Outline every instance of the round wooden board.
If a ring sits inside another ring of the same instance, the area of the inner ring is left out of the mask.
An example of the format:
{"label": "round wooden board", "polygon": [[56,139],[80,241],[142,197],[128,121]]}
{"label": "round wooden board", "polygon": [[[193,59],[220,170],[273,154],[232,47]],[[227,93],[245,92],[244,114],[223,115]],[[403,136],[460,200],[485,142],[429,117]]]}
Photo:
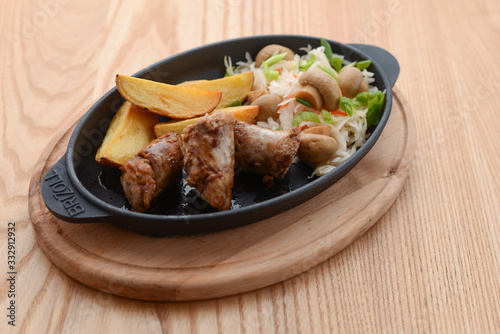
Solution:
{"label": "round wooden board", "polygon": [[40,158],[30,184],[29,209],[38,242],[46,254],[61,270],[82,283],[102,291],[131,298],[160,301],[179,301],[196,300],[227,296],[257,289],[282,281],[308,270],[331,257],[364,233],[382,216],[395,200],[403,186],[408,174],[416,141],[414,122],[406,101],[399,92],[395,90],[392,113],[381,137],[374,147],[362,161],[340,181],[316,197],[291,210],[263,221],[227,231],[201,235],[154,238],[124,230],[108,223],[82,224],[67,223],[56,218],[46,208],[40,193],[40,183],[44,174],[65,152],[72,128],[49,145]]}

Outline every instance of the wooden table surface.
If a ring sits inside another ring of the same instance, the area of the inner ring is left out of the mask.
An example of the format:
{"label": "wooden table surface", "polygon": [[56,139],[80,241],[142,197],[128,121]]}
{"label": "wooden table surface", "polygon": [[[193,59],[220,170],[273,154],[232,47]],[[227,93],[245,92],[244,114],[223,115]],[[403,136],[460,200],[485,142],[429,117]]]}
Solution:
{"label": "wooden table surface", "polygon": [[[41,0],[11,1],[0,2],[0,150],[3,163],[0,167],[1,221],[1,332],[52,333],[140,332],[207,333],[295,332],[470,333],[500,332],[500,149],[500,93],[500,4],[499,0],[455,1],[408,0],[340,1],[246,1],[242,0],[154,1]],[[236,37],[284,33],[323,36],[337,41],[374,44],[389,50],[400,61],[401,73],[395,88],[407,99],[416,123],[418,143],[410,176],[398,199],[374,227],[334,257],[301,275],[272,286],[237,296],[197,302],[143,302],[105,294],[80,284],[55,267],[37,245],[28,210],[28,185],[36,162],[46,145],[79,118],[99,97],[113,86],[115,73],[131,74],[152,63],[181,51],[209,43]],[[16,327],[7,325],[8,290],[7,239],[8,222],[16,222]]]}

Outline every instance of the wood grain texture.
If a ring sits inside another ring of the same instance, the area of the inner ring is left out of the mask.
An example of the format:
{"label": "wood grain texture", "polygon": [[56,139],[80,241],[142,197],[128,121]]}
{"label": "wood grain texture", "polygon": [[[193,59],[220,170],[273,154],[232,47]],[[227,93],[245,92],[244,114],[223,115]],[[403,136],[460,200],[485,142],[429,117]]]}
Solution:
{"label": "wood grain texture", "polygon": [[[17,319],[15,329],[7,325],[5,316],[0,323],[0,331],[9,333],[184,332],[275,332],[484,333],[495,333],[500,327],[500,164],[498,135],[500,127],[500,79],[497,59],[500,49],[500,4],[497,0],[459,1],[404,0],[375,1],[245,1],[241,0],[155,1],[28,0],[0,2],[0,152],[3,162],[0,167],[1,229],[2,240],[6,246],[7,222],[16,221],[17,269]],[[292,33],[326,37],[337,41],[375,44],[388,50],[399,59],[402,70],[396,86],[407,98],[413,111],[419,140],[409,180],[395,203],[372,229],[337,255],[303,274],[279,284],[242,295],[200,302],[164,303],[141,302],[105,294],[80,284],[53,266],[36,243],[28,212],[28,184],[39,156],[49,142],[76,121],[95,100],[112,87],[115,73],[130,74],[158,60],[193,47],[230,38],[270,33]],[[7,307],[7,281],[1,279],[0,307]],[[0,257],[4,274],[6,270],[7,247],[1,246]]]}
{"label": "wood grain texture", "polygon": [[42,180],[48,171],[62,156],[72,131],[73,127],[53,145],[49,145],[40,158],[30,184],[29,206],[38,244],[57,267],[80,282],[104,292],[131,298],[156,301],[188,301],[230,296],[262,288],[288,279],[310,269],[328,259],[355,240],[376,223],[396,199],[406,180],[410,169],[416,141],[413,119],[408,106],[395,90],[391,117],[381,136],[374,147],[361,162],[340,181],[326,191],[299,206],[281,214],[251,225],[218,233],[158,238],[149,237],[129,232],[109,224],[71,224],[55,218],[45,206],[40,190]]}

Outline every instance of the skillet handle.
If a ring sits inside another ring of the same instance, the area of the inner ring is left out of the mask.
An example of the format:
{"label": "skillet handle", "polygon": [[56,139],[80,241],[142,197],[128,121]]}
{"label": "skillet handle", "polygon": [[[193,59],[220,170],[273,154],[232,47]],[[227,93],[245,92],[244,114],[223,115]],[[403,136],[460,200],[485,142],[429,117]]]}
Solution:
{"label": "skillet handle", "polygon": [[66,163],[66,156],[63,156],[44,176],[41,183],[41,193],[45,203],[50,212],[60,219],[74,223],[83,223],[103,221],[108,221],[110,215],[97,207],[85,199],[74,187],[67,172]]}
{"label": "skillet handle", "polygon": [[392,54],[385,50],[376,46],[364,44],[349,44],[356,48],[365,53],[378,64],[380,65],[387,76],[392,87],[395,83],[399,75],[400,71],[400,67],[398,62]]}

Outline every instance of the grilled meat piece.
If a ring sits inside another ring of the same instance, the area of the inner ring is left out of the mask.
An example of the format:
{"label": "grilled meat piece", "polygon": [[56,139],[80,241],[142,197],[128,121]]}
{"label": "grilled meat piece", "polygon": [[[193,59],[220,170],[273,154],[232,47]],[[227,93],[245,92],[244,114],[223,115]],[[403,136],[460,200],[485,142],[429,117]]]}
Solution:
{"label": "grilled meat piece", "polygon": [[185,128],[182,137],[183,142],[184,166],[188,176],[186,180],[188,184],[196,188],[201,194],[203,199],[208,202],[211,206],[219,210],[229,210],[231,206],[232,192],[234,180],[234,127],[236,120],[232,114],[223,112],[218,112],[204,117],[196,123]]}
{"label": "grilled meat piece", "polygon": [[272,183],[274,178],[283,179],[289,168],[295,156],[300,144],[300,132],[298,128],[293,128],[287,131],[275,131],[238,121],[235,127],[235,160],[243,170],[259,174],[264,175],[263,181]]}
{"label": "grilled meat piece", "polygon": [[132,158],[120,167],[122,175],[120,180],[125,194],[134,211],[143,212],[150,208],[155,198],[167,187],[181,175],[182,167],[182,154],[180,137],[177,133],[169,132],[153,141]]}

